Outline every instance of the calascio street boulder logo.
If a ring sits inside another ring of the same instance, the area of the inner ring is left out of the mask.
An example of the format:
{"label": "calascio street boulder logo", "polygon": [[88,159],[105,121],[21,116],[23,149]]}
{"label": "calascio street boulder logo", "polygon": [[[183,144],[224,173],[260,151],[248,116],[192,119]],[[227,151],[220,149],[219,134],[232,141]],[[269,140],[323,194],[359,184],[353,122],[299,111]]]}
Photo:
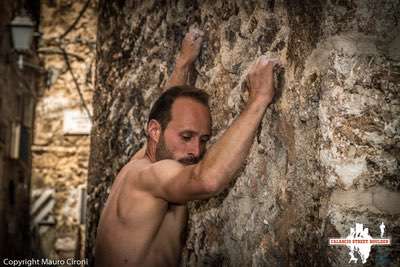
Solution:
{"label": "calascio street boulder logo", "polygon": [[345,238],[329,238],[329,245],[334,246],[346,246],[350,249],[349,254],[350,256],[349,263],[357,263],[360,258],[363,264],[366,263],[371,251],[372,246],[387,246],[391,245],[391,240],[387,238],[383,238],[385,231],[385,226],[383,222],[379,225],[380,233],[380,238],[373,238],[369,233],[368,228],[364,228],[363,224],[356,223],[356,226],[350,228],[350,234]]}

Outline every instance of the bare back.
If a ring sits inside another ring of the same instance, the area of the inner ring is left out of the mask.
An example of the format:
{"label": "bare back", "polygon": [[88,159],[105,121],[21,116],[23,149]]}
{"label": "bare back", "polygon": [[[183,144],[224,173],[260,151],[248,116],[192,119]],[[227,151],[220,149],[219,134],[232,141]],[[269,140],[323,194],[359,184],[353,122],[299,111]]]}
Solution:
{"label": "bare back", "polygon": [[161,198],[155,197],[148,192],[137,189],[128,184],[135,181],[137,175],[142,169],[147,167],[152,163],[147,159],[132,160],[126,165],[122,169],[115,180],[101,216],[96,239],[95,262],[95,267],[130,266],[177,266],[179,262],[181,249],[183,244],[183,235],[187,220],[187,211],[185,205],[174,205]]}

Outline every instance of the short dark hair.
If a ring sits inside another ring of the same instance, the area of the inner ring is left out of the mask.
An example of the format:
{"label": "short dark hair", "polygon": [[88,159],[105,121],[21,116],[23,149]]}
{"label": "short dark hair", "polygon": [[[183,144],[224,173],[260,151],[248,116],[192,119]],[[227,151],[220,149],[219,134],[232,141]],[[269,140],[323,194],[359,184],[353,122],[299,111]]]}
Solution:
{"label": "short dark hair", "polygon": [[180,86],[175,86],[170,88],[163,92],[155,102],[152,107],[148,119],[148,123],[153,119],[159,122],[163,131],[166,128],[171,119],[171,112],[172,106],[176,99],[180,97],[187,97],[193,99],[209,108],[208,102],[209,96],[206,92],[200,89],[191,86],[185,85]]}

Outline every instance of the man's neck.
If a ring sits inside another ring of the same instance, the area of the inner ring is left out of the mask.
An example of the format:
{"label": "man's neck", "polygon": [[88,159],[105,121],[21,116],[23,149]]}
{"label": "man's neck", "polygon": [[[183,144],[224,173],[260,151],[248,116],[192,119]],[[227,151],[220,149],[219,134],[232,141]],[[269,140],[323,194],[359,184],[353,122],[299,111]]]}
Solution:
{"label": "man's neck", "polygon": [[153,142],[148,142],[145,153],[145,157],[151,161],[152,162],[156,162],[156,149],[155,144],[151,143]]}

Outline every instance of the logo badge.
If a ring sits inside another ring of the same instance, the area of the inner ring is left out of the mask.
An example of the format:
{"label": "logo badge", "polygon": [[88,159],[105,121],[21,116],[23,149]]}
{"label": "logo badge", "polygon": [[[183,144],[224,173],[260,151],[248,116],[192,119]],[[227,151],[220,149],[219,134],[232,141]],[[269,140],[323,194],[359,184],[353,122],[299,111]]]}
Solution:
{"label": "logo badge", "polygon": [[385,226],[383,222],[379,225],[380,233],[380,238],[372,238],[369,232],[368,228],[364,228],[363,224],[356,223],[355,228],[351,227],[350,230],[350,234],[345,238],[329,238],[329,245],[334,246],[347,246],[351,252],[349,252],[350,258],[349,263],[353,262],[356,263],[358,262],[358,258],[356,256],[357,254],[360,258],[362,263],[366,263],[371,251],[372,246],[386,246],[391,245],[391,239],[383,238],[385,230]]}

